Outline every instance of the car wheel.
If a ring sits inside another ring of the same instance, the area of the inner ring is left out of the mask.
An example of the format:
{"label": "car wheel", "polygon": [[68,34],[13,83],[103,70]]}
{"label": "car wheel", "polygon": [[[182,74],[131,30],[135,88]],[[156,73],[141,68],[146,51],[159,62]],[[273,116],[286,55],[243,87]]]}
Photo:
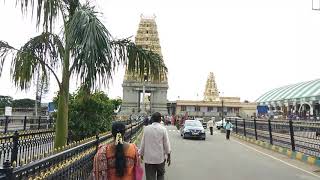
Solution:
{"label": "car wheel", "polygon": [[218,130],[220,130],[220,127],[217,127]]}
{"label": "car wheel", "polygon": [[206,140],[206,138],[202,138],[202,140]]}
{"label": "car wheel", "polygon": [[184,134],[182,135],[183,139],[187,139],[186,138]]}

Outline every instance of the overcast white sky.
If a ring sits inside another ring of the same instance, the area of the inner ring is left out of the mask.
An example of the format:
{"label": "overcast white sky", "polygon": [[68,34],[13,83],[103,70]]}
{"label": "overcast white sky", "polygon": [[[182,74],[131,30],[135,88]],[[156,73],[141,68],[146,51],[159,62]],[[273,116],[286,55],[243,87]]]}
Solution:
{"label": "overcast white sky", "polygon": [[[253,101],[270,89],[297,82],[318,79],[320,75],[320,12],[311,10],[311,0],[183,0],[91,0],[103,14],[102,19],[107,28],[114,37],[122,38],[136,35],[141,13],[148,14],[155,14],[163,56],[169,70],[169,81],[168,100],[176,100],[180,95],[180,99],[202,99],[205,83],[209,72],[214,72],[219,91],[224,92],[224,96],[239,96],[243,100],[247,99]],[[4,3],[0,0],[0,39],[4,40],[17,47],[21,46],[29,39],[37,34],[33,21],[28,17],[22,17],[19,8],[15,8],[14,3],[8,0]],[[5,70],[0,78],[0,94],[13,96],[15,98],[35,98],[34,90],[23,92],[16,89],[10,79],[9,73],[10,61],[7,61]],[[122,84],[124,72],[121,68],[115,75],[113,83],[103,90],[112,97],[122,96]],[[45,96],[45,101],[50,101],[57,90],[57,84],[53,82],[50,87],[50,92]],[[70,90],[75,90],[78,86],[72,82]]]}

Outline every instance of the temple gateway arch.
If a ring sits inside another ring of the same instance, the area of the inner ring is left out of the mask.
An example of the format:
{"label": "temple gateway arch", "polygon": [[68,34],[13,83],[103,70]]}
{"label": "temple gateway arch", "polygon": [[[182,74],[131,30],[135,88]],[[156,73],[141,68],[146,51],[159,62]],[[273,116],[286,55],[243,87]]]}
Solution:
{"label": "temple gateway arch", "polygon": [[[168,115],[167,104],[167,96],[168,84],[167,77],[163,75],[160,76],[160,80],[153,80],[148,77],[141,78],[134,74],[132,74],[127,71],[126,70],[124,80],[122,85],[123,89],[123,95],[122,104],[121,108],[120,115],[130,115],[134,113],[138,113],[149,114],[155,112],[159,112],[164,115]],[[141,16],[140,22],[135,40],[136,45],[139,45],[146,49],[154,51],[162,56],[157,29],[157,26],[155,21],[155,17],[147,17]]]}

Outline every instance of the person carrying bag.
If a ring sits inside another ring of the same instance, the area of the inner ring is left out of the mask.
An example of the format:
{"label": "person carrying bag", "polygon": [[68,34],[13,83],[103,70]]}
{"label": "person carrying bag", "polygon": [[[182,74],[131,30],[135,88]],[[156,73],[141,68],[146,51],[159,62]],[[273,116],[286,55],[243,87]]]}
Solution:
{"label": "person carrying bag", "polygon": [[140,164],[141,163],[136,145],[131,143],[124,142],[125,129],[125,125],[120,122],[115,122],[112,126],[112,134],[114,138],[113,143],[105,145],[101,145],[98,150],[94,158],[94,163],[92,177],[91,179],[96,180],[142,180],[143,174],[143,170]]}

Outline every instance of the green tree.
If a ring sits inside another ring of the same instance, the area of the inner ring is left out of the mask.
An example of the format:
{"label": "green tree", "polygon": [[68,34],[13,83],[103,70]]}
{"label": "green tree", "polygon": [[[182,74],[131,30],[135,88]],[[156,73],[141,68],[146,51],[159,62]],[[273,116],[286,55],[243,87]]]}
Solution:
{"label": "green tree", "polygon": [[[109,99],[103,92],[99,91],[92,93],[87,93],[82,87],[74,94],[69,95],[69,136],[73,142],[84,138],[95,135],[96,133],[105,132],[110,130],[112,119],[113,112],[115,107],[113,100]],[[54,102],[57,103],[59,98],[57,96]]]}
{"label": "green tree", "polygon": [[111,101],[114,106],[114,110],[117,110],[118,108],[122,103],[122,99],[118,98],[116,99],[112,99]]}
{"label": "green tree", "polygon": [[5,108],[7,106],[11,106],[12,104],[13,98],[10,96],[6,96],[0,95],[0,108]]}
{"label": "green tree", "polygon": [[[16,86],[25,89],[29,88],[32,80],[36,76],[38,71],[41,71],[44,77],[49,78],[50,74],[56,79],[59,89],[58,111],[56,125],[55,147],[60,147],[66,144],[68,132],[68,107],[70,77],[72,76],[80,80],[80,84],[84,84],[91,89],[95,89],[101,85],[107,85],[119,65],[126,65],[129,72],[139,74],[142,78],[144,73],[158,80],[161,74],[166,74],[167,70],[160,55],[137,46],[128,39],[117,40],[113,38],[107,29],[98,18],[98,14],[89,3],[83,4],[76,0],[16,0],[20,3],[23,14],[35,8],[36,14],[37,27],[43,25],[43,32],[39,35],[31,39],[19,49],[15,48],[4,41],[0,41],[0,75],[5,60],[8,54],[13,54],[13,60],[11,70],[13,79]],[[59,35],[53,32],[54,23],[58,20],[63,23],[62,30],[59,30]]]}
{"label": "green tree", "polygon": [[35,102],[35,100],[30,99],[26,98],[24,99],[17,99],[12,101],[12,107],[15,108],[34,108]]}

